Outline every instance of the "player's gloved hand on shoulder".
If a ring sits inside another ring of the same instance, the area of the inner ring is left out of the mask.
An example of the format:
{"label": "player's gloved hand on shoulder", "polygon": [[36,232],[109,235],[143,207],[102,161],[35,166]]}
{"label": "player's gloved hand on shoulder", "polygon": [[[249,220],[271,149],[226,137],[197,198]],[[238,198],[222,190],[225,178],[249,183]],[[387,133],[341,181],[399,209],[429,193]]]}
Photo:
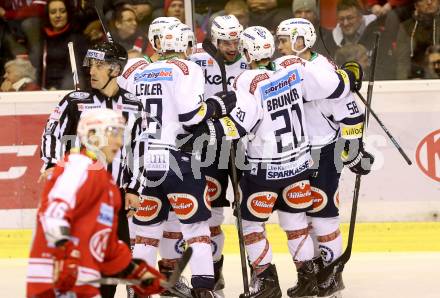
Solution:
{"label": "player's gloved hand on shoulder", "polygon": [[62,293],[66,292],[70,290],[74,287],[77,280],[78,274],[78,269],[80,257],[80,252],[76,246],[74,245],[72,241],[64,241],[56,245],[53,253],[54,261],[53,277],[54,283],[54,287]]}
{"label": "player's gloved hand on shoulder", "polygon": [[142,297],[160,293],[164,291],[164,289],[160,283],[166,280],[165,276],[158,271],[154,268],[150,266],[144,261],[140,259],[133,259],[132,261],[126,270],[128,274],[126,277],[128,279],[133,279],[140,280],[142,284],[138,285],[132,286],[133,290],[138,294],[143,296]]}
{"label": "player's gloved hand on shoulder", "polygon": [[[197,151],[201,152],[203,148],[207,145],[214,145],[216,142],[216,133],[215,128],[211,120],[206,121],[194,126],[190,130],[191,134],[180,134],[177,136],[178,142],[185,142],[179,146],[180,150],[187,153],[192,153],[193,151]],[[183,140],[188,139],[185,141]]]}
{"label": "player's gloved hand on shoulder", "polygon": [[363,71],[361,65],[357,62],[353,61],[349,61],[344,63],[341,67],[347,74],[349,78],[350,82],[350,87],[351,91],[358,91],[361,89],[363,76]]}
{"label": "player's gloved hand on shoulder", "polygon": [[236,95],[234,91],[229,91],[225,92],[221,92],[215,93],[215,95],[208,98],[206,101],[207,104],[212,104],[215,110],[215,112],[213,116],[213,118],[220,118],[227,115],[233,110],[236,105],[236,101],[237,101]]}
{"label": "player's gloved hand on shoulder", "polygon": [[348,146],[342,151],[341,156],[344,165],[348,167],[353,173],[360,175],[366,175],[370,173],[372,165],[374,162],[374,156],[368,152],[364,150],[362,141],[360,139],[351,140],[353,143]]}

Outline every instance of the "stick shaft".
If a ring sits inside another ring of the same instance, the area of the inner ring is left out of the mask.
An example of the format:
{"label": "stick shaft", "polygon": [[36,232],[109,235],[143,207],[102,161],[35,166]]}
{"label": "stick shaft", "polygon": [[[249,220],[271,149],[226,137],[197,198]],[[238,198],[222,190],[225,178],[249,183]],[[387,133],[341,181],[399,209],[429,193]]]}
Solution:
{"label": "stick shaft", "polygon": [[68,44],[69,56],[72,73],[73,78],[74,88],[75,90],[79,90],[79,80],[77,68],[76,64],[76,60],[74,51],[73,42],[69,42]]}

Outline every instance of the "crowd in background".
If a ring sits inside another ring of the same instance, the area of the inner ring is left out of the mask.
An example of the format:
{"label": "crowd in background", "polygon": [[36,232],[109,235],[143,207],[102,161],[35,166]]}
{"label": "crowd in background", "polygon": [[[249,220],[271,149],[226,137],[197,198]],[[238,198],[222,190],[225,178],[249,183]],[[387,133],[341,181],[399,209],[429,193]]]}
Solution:
{"label": "crowd in background", "polygon": [[[412,79],[440,79],[440,0],[328,0],[324,1],[308,0],[195,0],[195,31],[198,42],[202,41],[209,32],[210,22],[216,15],[234,14],[244,26],[263,25],[273,32],[281,21],[293,16],[307,19],[314,24],[318,37],[314,50],[332,59],[338,64],[353,59],[359,61],[368,74],[376,32],[381,32],[375,80]],[[73,89],[73,85],[67,43],[73,41],[77,65],[81,66],[87,47],[106,38],[94,9],[94,0],[0,0],[0,59],[1,91],[58,90]],[[148,26],[153,19],[160,16],[174,16],[185,22],[184,0],[107,0],[104,7],[105,17],[114,39],[126,48],[131,58],[154,53],[147,39]],[[85,84],[88,74],[83,68],[78,66],[80,83]]]}

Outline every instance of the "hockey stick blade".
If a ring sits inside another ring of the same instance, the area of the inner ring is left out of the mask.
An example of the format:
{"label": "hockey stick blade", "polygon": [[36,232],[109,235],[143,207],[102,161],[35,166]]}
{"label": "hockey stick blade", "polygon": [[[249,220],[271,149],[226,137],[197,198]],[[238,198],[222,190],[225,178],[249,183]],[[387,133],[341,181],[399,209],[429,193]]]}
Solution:
{"label": "hockey stick blade", "polygon": [[[193,252],[192,248],[188,247],[184,252],[179,260],[176,267],[171,275],[168,280],[161,280],[160,284],[163,288],[168,289],[173,288],[181,276],[183,272],[190,260]],[[83,283],[92,284],[94,283],[106,285],[116,285],[120,284],[127,285],[140,285],[141,281],[137,279],[131,279],[112,277],[105,277],[101,278],[82,282]]]}
{"label": "hockey stick blade", "polygon": [[108,41],[112,43],[113,43],[113,38],[111,35],[110,31],[109,31],[105,21],[104,13],[103,12],[104,0],[95,0],[95,10],[98,16],[100,22]]}

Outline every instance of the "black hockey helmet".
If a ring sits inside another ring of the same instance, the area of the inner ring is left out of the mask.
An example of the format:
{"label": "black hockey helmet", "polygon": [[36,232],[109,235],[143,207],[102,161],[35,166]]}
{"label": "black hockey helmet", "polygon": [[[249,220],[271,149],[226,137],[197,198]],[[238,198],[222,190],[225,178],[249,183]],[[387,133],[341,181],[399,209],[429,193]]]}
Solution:
{"label": "black hockey helmet", "polygon": [[123,46],[117,43],[113,42],[105,42],[99,43],[95,45],[88,50],[84,59],[83,66],[90,67],[90,60],[95,59],[93,60],[105,61],[105,62],[118,64],[120,67],[120,72],[121,74],[128,60],[128,56],[127,52]]}

